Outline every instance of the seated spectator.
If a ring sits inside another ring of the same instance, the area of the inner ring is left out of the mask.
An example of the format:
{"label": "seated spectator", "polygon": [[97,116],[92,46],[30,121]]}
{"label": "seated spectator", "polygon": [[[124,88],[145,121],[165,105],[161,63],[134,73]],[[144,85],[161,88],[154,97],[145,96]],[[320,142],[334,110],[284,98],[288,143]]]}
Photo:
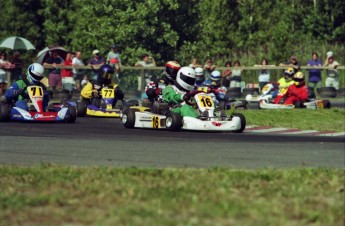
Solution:
{"label": "seated spectator", "polygon": [[230,81],[230,87],[241,87],[241,81],[242,81],[241,77],[243,70],[241,69],[236,69],[241,66],[239,59],[238,61],[237,59],[234,63],[234,64],[233,68],[234,67],[232,71],[232,75]]}
{"label": "seated spectator", "polygon": [[[227,69],[223,71],[221,75],[222,77],[222,82],[221,80],[222,86],[223,86],[227,88],[231,87],[230,86],[230,83],[232,72],[230,69]],[[232,67],[232,65],[231,61],[227,61],[225,64],[225,67],[230,67],[228,68]]]}
{"label": "seated spectator", "polygon": [[[309,89],[313,90],[314,91],[315,88],[320,88],[321,86],[322,81],[321,74],[321,70],[319,69],[309,69],[309,81],[308,85]],[[312,59],[308,61],[307,66],[315,67],[319,67],[322,66],[322,62],[318,59],[318,54],[315,52],[313,52],[312,55]],[[315,92],[311,92],[309,94],[311,95],[310,98],[315,98]]]}
{"label": "seated spectator", "polygon": [[328,53],[327,51],[327,58],[324,64],[324,66],[328,66],[332,69],[327,69],[327,77],[325,83],[326,87],[334,87],[337,91],[339,88],[339,77],[336,69],[340,64],[336,61],[334,59],[333,52],[329,51]]}
{"label": "seated spectator", "polygon": [[196,67],[201,67],[203,66],[199,64],[196,58],[193,58],[190,65],[188,66],[191,67],[194,69],[198,68]]}
{"label": "seated spectator", "polygon": [[294,55],[293,54],[290,58],[289,62],[284,63],[280,63],[279,66],[288,66],[293,68],[295,73],[300,70],[300,66],[297,60],[297,57]]}
{"label": "seated spectator", "polygon": [[270,79],[270,72],[267,68],[268,63],[267,59],[263,59],[261,63],[261,65],[254,65],[254,67],[258,67],[259,66],[263,68],[260,70],[259,71],[259,76],[258,78],[260,90],[268,83],[269,83]]}
{"label": "seated spectator", "polygon": [[203,68],[204,70],[204,72],[205,80],[209,80],[210,78],[211,73],[215,70],[216,66],[213,64],[213,60],[211,59],[207,59],[205,63]]}

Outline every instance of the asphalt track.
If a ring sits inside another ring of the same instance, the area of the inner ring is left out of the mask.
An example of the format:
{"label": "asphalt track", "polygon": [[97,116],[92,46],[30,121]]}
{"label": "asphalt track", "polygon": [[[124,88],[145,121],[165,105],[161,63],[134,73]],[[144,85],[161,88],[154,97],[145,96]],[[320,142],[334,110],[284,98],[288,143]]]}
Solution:
{"label": "asphalt track", "polygon": [[62,164],[82,166],[146,167],[176,167],[180,168],[187,167],[199,168],[204,167],[223,167],[256,169],[261,168],[317,167],[335,167],[339,168],[345,166],[344,153],[344,137],[323,137],[315,136],[267,134],[255,134],[244,131],[242,134],[224,133],[191,132],[187,131],[174,132],[159,130],[125,129],[119,119],[103,118],[88,118],[77,118],[76,124],[38,123],[26,123],[12,122],[0,124],[0,164],[13,165],[31,165],[43,163]]}

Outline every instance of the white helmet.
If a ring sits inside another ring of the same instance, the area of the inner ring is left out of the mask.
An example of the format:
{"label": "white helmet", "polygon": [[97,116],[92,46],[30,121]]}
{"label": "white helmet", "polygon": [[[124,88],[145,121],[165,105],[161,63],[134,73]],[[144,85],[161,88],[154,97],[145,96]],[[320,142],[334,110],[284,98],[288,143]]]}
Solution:
{"label": "white helmet", "polygon": [[193,68],[189,67],[183,67],[178,71],[177,75],[176,82],[175,84],[178,89],[185,91],[190,91],[194,89],[194,85],[196,78],[195,71]]}
{"label": "white helmet", "polygon": [[196,68],[195,69],[196,81],[199,82],[200,82],[204,81],[204,77],[203,68],[199,67],[198,67]]}
{"label": "white helmet", "polygon": [[27,80],[28,80],[30,84],[35,85],[33,84],[37,84],[43,79],[44,75],[44,69],[42,65],[38,63],[34,63],[30,65],[27,70]]}
{"label": "white helmet", "polygon": [[216,82],[220,81],[221,77],[221,75],[220,71],[216,70],[212,72],[210,76],[210,78],[212,81],[216,81]]}

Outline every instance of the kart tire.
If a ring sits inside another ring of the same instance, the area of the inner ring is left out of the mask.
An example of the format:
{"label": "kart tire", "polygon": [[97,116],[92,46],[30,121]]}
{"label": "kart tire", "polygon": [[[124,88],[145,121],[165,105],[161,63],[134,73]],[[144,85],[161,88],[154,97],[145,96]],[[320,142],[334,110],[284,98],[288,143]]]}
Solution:
{"label": "kart tire", "polygon": [[323,98],[335,98],[337,95],[337,90],[333,87],[321,87],[317,89],[318,94]]}
{"label": "kart tire", "polygon": [[237,130],[234,131],[234,133],[242,133],[244,130],[246,126],[246,120],[243,114],[239,113],[235,113],[231,116],[236,116],[240,118],[241,124],[241,128]]}
{"label": "kart tire", "polygon": [[304,103],[300,101],[296,101],[294,104],[295,108],[305,108],[304,104],[302,104]]}
{"label": "kart tire", "polygon": [[331,104],[329,100],[323,100],[323,103],[324,109],[328,109],[331,108]]}
{"label": "kart tire", "polygon": [[68,106],[69,113],[69,117],[67,119],[67,123],[74,123],[76,120],[77,115],[76,110],[76,108],[72,106]]}
{"label": "kart tire", "polygon": [[121,120],[125,128],[134,128],[135,122],[135,112],[140,111],[137,109],[125,108],[127,109],[124,109]]}
{"label": "kart tire", "polygon": [[243,91],[243,96],[245,97],[249,94],[256,96],[259,94],[259,88],[244,88]]}
{"label": "kart tire", "polygon": [[241,92],[241,88],[239,87],[232,87],[227,90],[227,94],[225,94],[229,97],[234,99],[235,98],[240,98],[242,94]]}
{"label": "kart tire", "polygon": [[82,100],[77,102],[77,107],[76,112],[78,117],[84,117],[86,114],[86,103]]}
{"label": "kart tire", "polygon": [[179,131],[182,127],[183,126],[182,117],[180,114],[173,112],[169,112],[166,116],[166,128],[171,131]]}
{"label": "kart tire", "polygon": [[10,108],[8,104],[6,103],[1,103],[0,106],[0,122],[6,122],[10,120]]}

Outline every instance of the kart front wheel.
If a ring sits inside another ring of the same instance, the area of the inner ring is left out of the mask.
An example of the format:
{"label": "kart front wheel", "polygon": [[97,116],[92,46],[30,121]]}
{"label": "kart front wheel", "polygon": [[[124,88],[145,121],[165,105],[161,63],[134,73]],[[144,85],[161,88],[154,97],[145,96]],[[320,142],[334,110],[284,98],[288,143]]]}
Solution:
{"label": "kart front wheel", "polygon": [[137,109],[125,108],[127,109],[124,109],[121,120],[125,128],[134,128],[135,122],[135,112],[140,111]]}
{"label": "kart front wheel", "polygon": [[76,120],[77,114],[76,116],[77,112],[76,114],[76,108],[72,106],[68,106],[69,116],[67,120],[68,123],[74,123]]}
{"label": "kart front wheel", "polygon": [[84,117],[86,114],[86,103],[82,100],[80,101],[78,101],[77,104],[77,109],[76,113],[77,111],[77,116],[80,117]]}
{"label": "kart front wheel", "polygon": [[166,128],[172,131],[179,131],[182,127],[183,125],[182,120],[182,116],[180,114],[172,112],[169,112],[166,117]]}
{"label": "kart front wheel", "polygon": [[235,113],[231,116],[234,116],[239,117],[241,122],[241,126],[240,129],[233,131],[236,133],[242,133],[244,130],[246,126],[246,120],[243,114],[239,113]]}
{"label": "kart front wheel", "polygon": [[0,122],[6,122],[10,120],[10,108],[8,104],[6,103],[1,103],[0,106]]}

